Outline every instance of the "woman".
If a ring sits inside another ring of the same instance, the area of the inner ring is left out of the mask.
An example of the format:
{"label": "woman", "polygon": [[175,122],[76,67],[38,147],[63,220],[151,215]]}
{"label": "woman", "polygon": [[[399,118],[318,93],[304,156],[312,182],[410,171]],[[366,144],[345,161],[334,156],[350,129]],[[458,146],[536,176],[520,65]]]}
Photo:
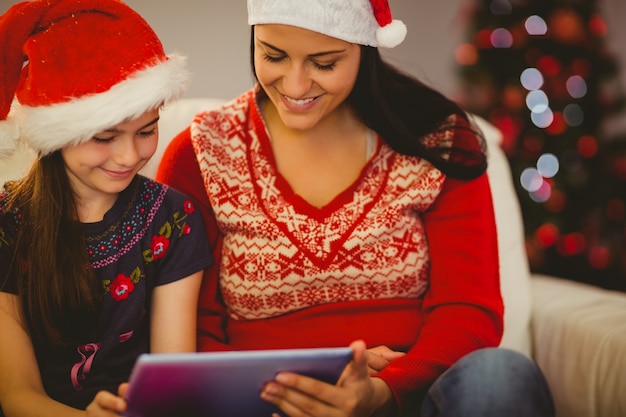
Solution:
{"label": "woman", "polygon": [[166,56],[158,37],[139,15],[116,0],[49,0],[18,3],[0,17],[1,73],[5,94],[0,99],[0,147],[6,156],[19,138],[40,155],[24,179],[7,183],[0,194],[0,416],[115,416],[125,411],[124,391],[134,362],[140,353],[195,351],[197,298],[203,271],[212,261],[201,217],[187,196],[137,174],[155,152],[158,139],[159,107],[181,95],[188,81],[182,56]]}
{"label": "woman", "polygon": [[392,47],[402,41],[406,30],[400,21],[392,21],[387,2],[324,0],[248,0],[252,62],[258,86],[218,109],[202,113],[169,145],[156,178],[191,194],[202,209],[217,263],[205,274],[199,307],[199,350],[256,349],[352,345],[355,357],[336,386],[290,373],[282,373],[264,387],[260,395],[292,417],[341,415],[360,416],[435,415],[526,415],[553,415],[550,395],[538,368],[521,354],[495,348],[501,339],[503,307],[499,287],[496,233],[482,140],[458,105],[382,61],[377,47]]}

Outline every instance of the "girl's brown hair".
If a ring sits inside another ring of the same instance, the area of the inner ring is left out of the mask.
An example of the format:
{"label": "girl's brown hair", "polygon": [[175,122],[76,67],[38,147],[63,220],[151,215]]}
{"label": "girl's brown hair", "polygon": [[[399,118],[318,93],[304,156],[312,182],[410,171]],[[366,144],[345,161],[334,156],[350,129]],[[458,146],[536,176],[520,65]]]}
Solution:
{"label": "girl's brown hair", "polygon": [[8,210],[17,209],[21,215],[16,237],[14,257],[8,269],[8,277],[15,277],[20,301],[23,307],[24,318],[34,342],[45,342],[60,347],[76,340],[77,335],[83,332],[97,305],[99,290],[95,276],[91,267],[81,224],[79,220],[76,202],[60,150],[37,160],[27,175],[22,180],[6,183],[9,198]]}

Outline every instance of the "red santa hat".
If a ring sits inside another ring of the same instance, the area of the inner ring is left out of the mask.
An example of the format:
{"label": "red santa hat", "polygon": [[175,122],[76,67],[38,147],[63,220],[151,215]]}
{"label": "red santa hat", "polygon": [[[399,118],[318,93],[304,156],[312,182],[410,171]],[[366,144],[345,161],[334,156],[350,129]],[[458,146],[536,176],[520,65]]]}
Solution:
{"label": "red santa hat", "polygon": [[248,12],[248,21],[249,25],[264,24],[282,24],[300,27],[353,43],[375,47],[392,48],[400,44],[406,38],[407,28],[401,20],[393,20],[387,0],[247,0]]}
{"label": "red santa hat", "polygon": [[139,116],[146,111],[160,106],[182,95],[188,83],[184,57],[175,54],[167,56],[158,37],[143,18],[123,3],[116,0],[37,0],[14,4],[0,18],[0,158],[11,155],[19,138],[42,156],[66,146],[80,143],[89,139],[95,134],[128,119]]}

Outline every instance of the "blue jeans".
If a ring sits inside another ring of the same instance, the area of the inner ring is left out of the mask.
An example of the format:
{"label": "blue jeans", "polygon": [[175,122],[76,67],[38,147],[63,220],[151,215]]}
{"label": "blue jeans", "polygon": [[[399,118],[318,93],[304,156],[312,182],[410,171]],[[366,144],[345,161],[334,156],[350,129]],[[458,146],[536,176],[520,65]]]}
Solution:
{"label": "blue jeans", "polygon": [[437,379],[430,388],[422,404],[420,417],[551,417],[555,415],[553,400],[545,379],[539,368],[532,360],[518,352],[501,348],[489,348],[476,351],[462,358]]}

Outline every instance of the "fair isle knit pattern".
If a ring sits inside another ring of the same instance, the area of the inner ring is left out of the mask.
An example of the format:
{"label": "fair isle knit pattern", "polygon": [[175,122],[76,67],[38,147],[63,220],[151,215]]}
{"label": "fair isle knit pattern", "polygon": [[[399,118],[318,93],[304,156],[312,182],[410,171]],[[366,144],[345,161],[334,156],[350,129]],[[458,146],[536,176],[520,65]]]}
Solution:
{"label": "fair isle knit pattern", "polygon": [[[420,213],[428,208],[439,195],[445,176],[428,162],[418,158],[399,155],[380,140],[378,147],[357,181],[321,210],[312,206],[294,193],[276,168],[269,139],[256,103],[255,94],[251,92],[217,110],[197,115],[191,126],[192,139],[212,208],[224,237],[222,250],[220,283],[223,298],[233,318],[251,320],[281,315],[314,305],[334,302],[398,298],[417,298],[423,295],[428,285],[429,256]],[[443,140],[452,140],[452,133],[445,132],[438,135],[450,135]],[[250,126],[240,122],[249,119]]]}

